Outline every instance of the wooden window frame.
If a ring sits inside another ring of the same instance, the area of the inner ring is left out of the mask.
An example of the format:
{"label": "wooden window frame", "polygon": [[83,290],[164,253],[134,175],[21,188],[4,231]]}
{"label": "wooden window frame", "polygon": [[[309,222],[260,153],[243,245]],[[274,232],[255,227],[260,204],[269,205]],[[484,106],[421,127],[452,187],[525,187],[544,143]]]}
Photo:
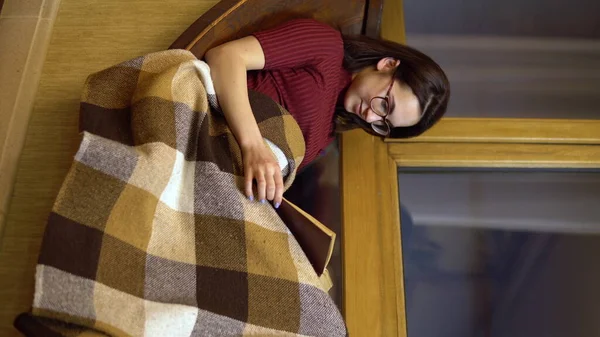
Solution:
{"label": "wooden window frame", "polygon": [[[406,336],[407,332],[400,230],[398,167],[483,167],[526,168],[600,168],[600,120],[584,120],[456,118],[446,118],[425,134],[413,139],[384,141],[358,130],[342,134],[340,145],[341,161],[340,177],[342,216],[343,312],[351,336]],[[385,1],[381,33],[382,37],[400,42],[405,40],[401,1]]]}
{"label": "wooden window frame", "polygon": [[[580,121],[566,120],[562,122],[575,136],[579,130],[585,138],[567,137],[563,139],[555,137],[534,142],[528,137],[531,130],[525,126],[512,128],[512,135],[504,139],[501,132],[488,134],[493,137],[494,142],[474,142],[468,136],[463,140],[435,141],[433,136],[420,143],[419,138],[404,142],[385,142],[358,130],[343,134],[341,144],[342,236],[343,276],[343,309],[350,333],[359,336],[406,336],[406,320],[404,295],[398,188],[398,167],[430,167],[559,168],[571,168],[600,169],[600,131],[596,137],[589,137],[589,126]],[[446,133],[438,131],[437,135],[442,139],[450,138],[461,130],[450,130]],[[481,127],[490,121],[483,119],[470,124]],[[529,139],[517,144],[515,139]]]}

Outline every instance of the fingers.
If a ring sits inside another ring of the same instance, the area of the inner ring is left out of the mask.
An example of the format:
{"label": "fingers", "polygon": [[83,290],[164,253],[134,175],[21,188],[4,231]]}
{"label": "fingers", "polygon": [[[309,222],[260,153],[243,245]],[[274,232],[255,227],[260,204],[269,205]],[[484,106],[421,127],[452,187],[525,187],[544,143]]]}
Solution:
{"label": "fingers", "polygon": [[275,193],[273,201],[274,203],[275,208],[279,208],[283,198],[284,187],[282,175],[280,170],[276,170],[274,178],[275,182]]}
{"label": "fingers", "polygon": [[251,168],[246,168],[245,171],[245,193],[251,202],[252,201],[254,200],[253,191],[253,172]]}
{"label": "fingers", "polygon": [[266,188],[266,194],[267,198],[269,201],[273,201],[275,196],[276,190],[275,178],[276,170],[275,170],[271,167],[270,167],[265,178],[267,183]]}
{"label": "fingers", "polygon": [[264,170],[259,170],[256,175],[255,173],[255,178],[257,182],[257,187],[258,199],[261,203],[265,203],[266,201],[266,191],[267,181],[265,175]]}
{"label": "fingers", "polygon": [[253,200],[253,195],[252,186],[253,180],[256,180],[257,192],[258,201],[265,203],[267,200],[272,201],[276,208],[278,208],[282,201],[284,189],[283,179],[279,167],[275,168],[271,166],[266,166],[266,168],[260,168],[252,170],[246,170],[249,172],[245,177],[245,191],[250,200]]}

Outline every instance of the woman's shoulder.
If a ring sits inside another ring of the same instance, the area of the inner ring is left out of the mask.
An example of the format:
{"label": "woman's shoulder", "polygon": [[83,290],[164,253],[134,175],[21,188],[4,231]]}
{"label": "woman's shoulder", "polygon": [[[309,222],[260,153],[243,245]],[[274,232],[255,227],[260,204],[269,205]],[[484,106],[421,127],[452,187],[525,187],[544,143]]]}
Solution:
{"label": "woman's shoulder", "polygon": [[329,25],[325,23],[312,18],[296,18],[287,21],[281,24],[281,28],[286,26],[298,29],[301,28],[307,28],[314,29],[326,32],[335,33],[340,36],[340,31]]}
{"label": "woman's shoulder", "polygon": [[254,33],[262,48],[265,58],[265,64],[264,69],[296,68],[310,66],[319,66],[323,63],[339,63],[343,57],[344,47],[341,32],[326,24],[313,19],[301,18],[291,20],[270,29]]}
{"label": "woman's shoulder", "polygon": [[333,42],[342,42],[342,36],[340,31],[329,25],[311,18],[297,18],[285,22],[273,28],[263,31],[254,33],[253,35],[276,35],[285,36],[287,41],[292,41],[299,42],[308,40],[313,41],[320,41],[324,44]]}

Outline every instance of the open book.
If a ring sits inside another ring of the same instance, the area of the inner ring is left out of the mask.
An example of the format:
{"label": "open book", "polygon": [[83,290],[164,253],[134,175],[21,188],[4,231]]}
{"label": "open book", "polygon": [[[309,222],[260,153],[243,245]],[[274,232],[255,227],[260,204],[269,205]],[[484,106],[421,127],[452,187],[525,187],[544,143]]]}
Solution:
{"label": "open book", "polygon": [[303,250],[319,276],[323,274],[332,256],[336,234],[313,217],[283,197],[281,205],[276,211],[292,233]]}

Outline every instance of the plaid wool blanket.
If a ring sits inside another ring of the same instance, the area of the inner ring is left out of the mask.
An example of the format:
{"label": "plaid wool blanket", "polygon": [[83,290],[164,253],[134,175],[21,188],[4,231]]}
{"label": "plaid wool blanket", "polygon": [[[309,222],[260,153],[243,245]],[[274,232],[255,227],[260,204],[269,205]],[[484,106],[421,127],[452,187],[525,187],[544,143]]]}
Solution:
{"label": "plaid wool blanket", "polygon": [[[187,51],[169,50],[137,58],[91,75],[85,85],[80,111],[83,139],[49,217],[35,276],[35,292],[32,312],[20,315],[14,323],[17,328],[30,336],[245,336],[249,335],[340,336],[347,334],[342,317],[299,245],[271,205],[251,202],[243,194],[243,169],[240,149],[219,110],[208,66]],[[304,153],[304,143],[300,129],[290,114],[266,96],[251,91],[251,104],[265,142],[280,162],[286,188],[291,184]]]}

